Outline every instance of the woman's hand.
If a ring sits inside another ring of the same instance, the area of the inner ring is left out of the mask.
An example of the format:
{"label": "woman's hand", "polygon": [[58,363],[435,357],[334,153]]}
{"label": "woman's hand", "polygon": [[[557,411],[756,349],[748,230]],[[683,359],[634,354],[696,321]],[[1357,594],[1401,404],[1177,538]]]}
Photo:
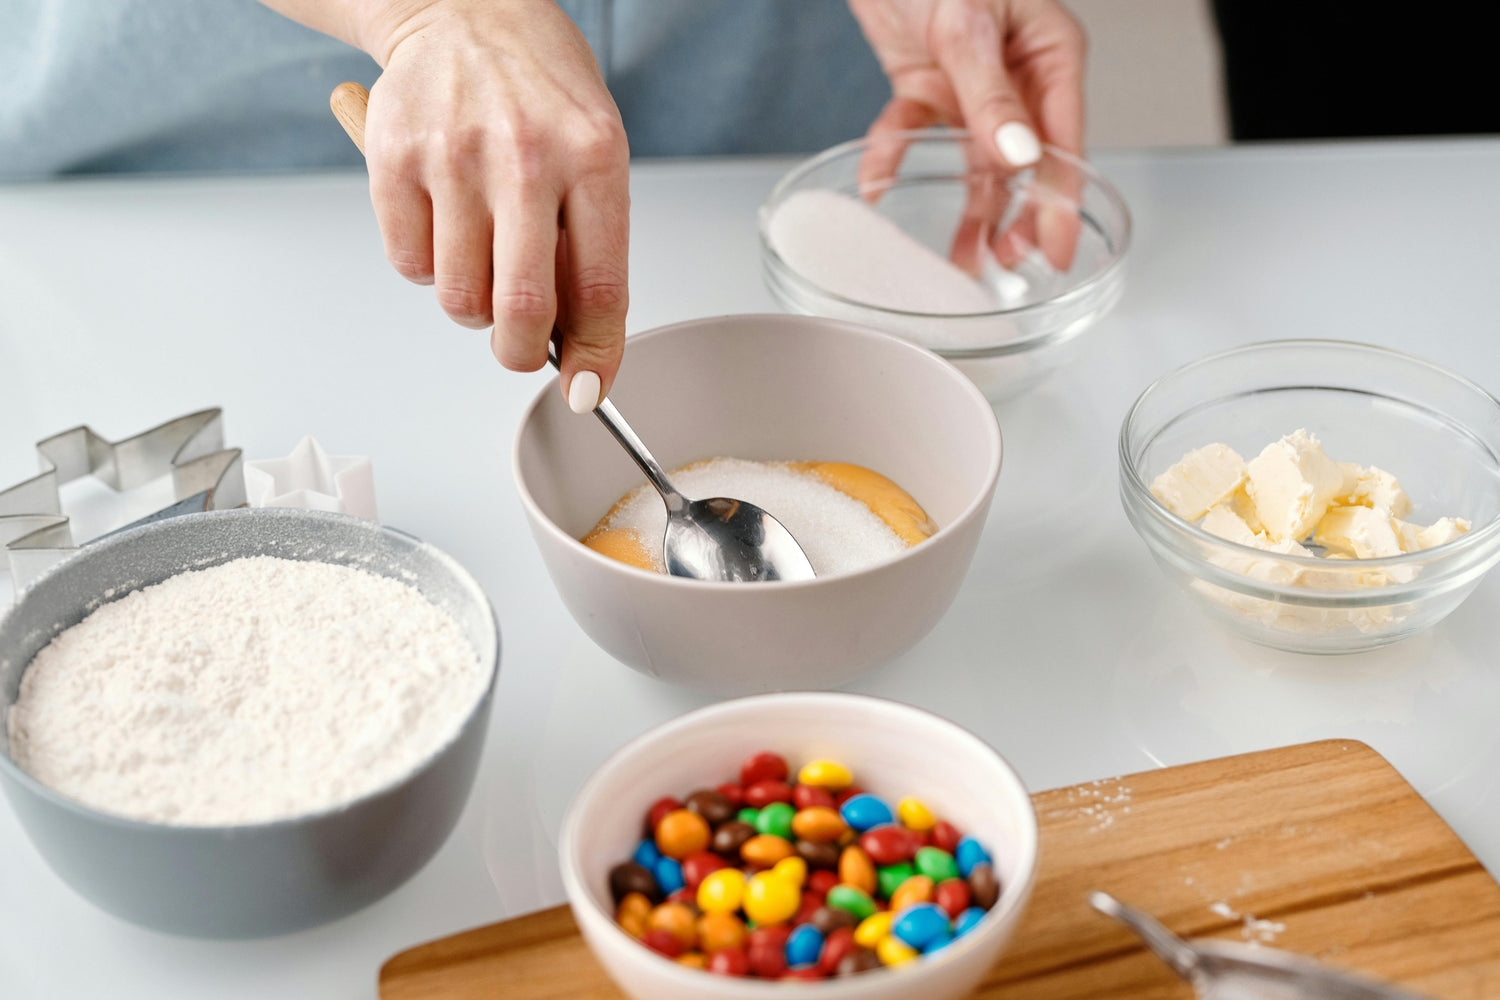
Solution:
{"label": "woman's hand", "polygon": [[608,392],[622,357],[627,304],[628,146],[620,117],[587,43],[568,17],[549,0],[265,0],[289,16],[367,49],[384,69],[370,93],[365,138],[372,197],[388,259],[411,282],[434,285],[439,303],[454,321],[474,329],[492,326],[491,347],[501,365],[521,372],[544,367],[554,321],[562,331],[560,381],[573,409],[586,413]]}
{"label": "woman's hand", "polygon": [[[1023,168],[1042,159],[1042,142],[1081,156],[1084,123],[1083,88],[1086,43],[1082,28],[1057,0],[849,0],[852,10],[892,84],[893,97],[869,129],[870,138],[943,123],[967,128],[975,138],[969,150],[973,167]],[[1070,266],[1078,233],[1076,211],[1042,205],[1031,210],[1004,234],[993,234],[993,250],[1006,265],[1038,245],[1055,268]],[[971,190],[965,219],[955,240],[954,261],[973,271],[974,233],[992,232],[1005,207],[1005,192],[985,183]],[[906,147],[901,141],[873,142],[860,165],[859,182],[875,195],[896,174]],[[1077,196],[1080,180],[1068,164],[1048,158],[1039,169],[1039,179],[1064,197]]]}

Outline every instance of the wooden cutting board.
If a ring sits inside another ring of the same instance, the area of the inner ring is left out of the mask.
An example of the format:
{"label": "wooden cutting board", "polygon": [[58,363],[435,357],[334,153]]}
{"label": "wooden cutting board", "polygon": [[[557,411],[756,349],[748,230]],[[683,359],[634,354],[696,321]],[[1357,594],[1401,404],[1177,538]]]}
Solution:
{"label": "wooden cutting board", "polygon": [[[1034,795],[1041,831],[1041,868],[1032,901],[1011,946],[975,996],[984,1000],[1184,1000],[1193,994],[1125,930],[1086,907],[1086,892],[1099,888],[1152,913],[1183,936],[1263,941],[1447,1000],[1492,1000],[1500,996],[1500,888],[1458,838],[1385,760],[1362,743],[1326,741],[1098,781]],[[379,978],[381,1000],[599,1000],[623,998],[589,954],[566,905],[455,935],[402,952],[385,963]]]}

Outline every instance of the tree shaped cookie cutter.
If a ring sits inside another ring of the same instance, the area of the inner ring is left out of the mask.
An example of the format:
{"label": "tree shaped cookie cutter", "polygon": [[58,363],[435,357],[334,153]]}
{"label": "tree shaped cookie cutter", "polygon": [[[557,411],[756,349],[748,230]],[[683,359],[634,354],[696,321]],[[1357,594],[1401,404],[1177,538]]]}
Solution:
{"label": "tree shaped cookie cutter", "polygon": [[129,491],[170,473],[177,502],[126,527],[185,513],[244,506],[245,500],[240,448],[225,449],[222,409],[211,408],[182,416],[114,443],[83,424],[39,441],[36,446],[41,474],[0,492],[0,547],[6,554],[13,588],[17,594],[41,573],[76,551],[68,516],[62,512],[60,487],[86,476],[93,476],[115,491]]}

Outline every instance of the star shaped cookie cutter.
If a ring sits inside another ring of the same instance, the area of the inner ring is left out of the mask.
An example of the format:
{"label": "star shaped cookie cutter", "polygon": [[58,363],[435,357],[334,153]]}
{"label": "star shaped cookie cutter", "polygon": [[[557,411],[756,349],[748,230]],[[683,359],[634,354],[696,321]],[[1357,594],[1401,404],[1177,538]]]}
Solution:
{"label": "star shaped cookie cutter", "polygon": [[83,424],[37,442],[40,474],[0,492],[0,547],[6,554],[13,590],[18,594],[43,571],[77,551],[68,516],[62,512],[61,486],[91,475],[120,493],[137,488],[170,473],[177,502],[126,527],[186,513],[243,506],[245,501],[240,448],[225,449],[222,409],[212,408],[181,416],[131,437],[113,443]]}

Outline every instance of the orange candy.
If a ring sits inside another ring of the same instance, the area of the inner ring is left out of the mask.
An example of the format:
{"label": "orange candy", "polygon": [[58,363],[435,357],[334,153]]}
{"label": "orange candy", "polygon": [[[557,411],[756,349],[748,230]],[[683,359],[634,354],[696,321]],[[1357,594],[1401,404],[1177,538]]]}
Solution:
{"label": "orange candy", "polygon": [[855,844],[844,848],[839,858],[838,871],[840,882],[860,889],[872,896],[876,893],[877,876],[875,867],[868,854]]}
{"label": "orange candy", "polygon": [[930,877],[918,874],[908,878],[895,890],[890,900],[890,909],[894,912],[898,912],[909,906],[919,903],[932,902],[935,886],[933,881]]}
{"label": "orange candy", "polygon": [[688,952],[679,956],[676,960],[678,964],[701,970],[707,968],[707,961],[704,954],[696,952]]}
{"label": "orange candy", "polygon": [[662,818],[655,831],[656,846],[663,855],[679,861],[692,854],[705,850],[709,843],[711,833],[707,822],[698,814],[686,809],[679,809],[668,813]]}
{"label": "orange candy", "polygon": [[687,905],[680,903],[666,902],[654,908],[647,919],[647,929],[663,930],[669,933],[680,942],[685,949],[691,949],[697,942],[698,937],[694,912]]}
{"label": "orange candy", "polygon": [[709,913],[700,918],[697,926],[699,942],[703,952],[710,955],[718,951],[730,948],[741,947],[744,943],[747,932],[744,923],[734,913]]}
{"label": "orange candy", "polygon": [[845,822],[836,810],[825,807],[816,806],[797,811],[792,820],[792,830],[795,837],[812,842],[828,842],[837,840],[847,829]]}
{"label": "orange candy", "polygon": [[640,892],[631,892],[621,899],[616,912],[617,923],[631,936],[638,939],[644,936],[652,907],[648,898]]}
{"label": "orange candy", "polygon": [[795,849],[791,842],[772,834],[760,834],[753,837],[742,845],[740,852],[742,859],[750,865],[761,868],[770,868],[780,861],[795,854]]}

